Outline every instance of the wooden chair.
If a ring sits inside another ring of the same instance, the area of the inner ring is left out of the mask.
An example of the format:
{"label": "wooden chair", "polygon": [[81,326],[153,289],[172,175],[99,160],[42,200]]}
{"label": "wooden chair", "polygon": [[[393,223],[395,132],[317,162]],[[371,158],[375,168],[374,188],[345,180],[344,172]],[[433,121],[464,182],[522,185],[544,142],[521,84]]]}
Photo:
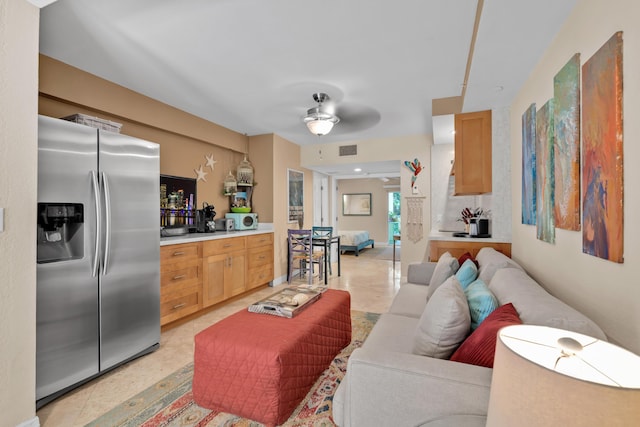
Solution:
{"label": "wooden chair", "polygon": [[[333,227],[329,226],[312,226],[313,237],[315,238],[319,237],[325,239],[332,240]],[[329,274],[332,274],[331,255],[331,246],[330,242],[326,254],[329,272]],[[324,255],[324,248],[322,248],[323,253]],[[316,246],[316,250],[318,249]]]}
{"label": "wooden chair", "polygon": [[312,230],[296,230],[288,229],[288,245],[289,261],[288,282],[291,283],[295,263],[297,262],[301,277],[305,274],[308,274],[308,283],[311,284],[313,279],[314,264],[318,264],[319,268],[319,278],[323,277],[324,258],[323,253],[313,251],[312,240]]}

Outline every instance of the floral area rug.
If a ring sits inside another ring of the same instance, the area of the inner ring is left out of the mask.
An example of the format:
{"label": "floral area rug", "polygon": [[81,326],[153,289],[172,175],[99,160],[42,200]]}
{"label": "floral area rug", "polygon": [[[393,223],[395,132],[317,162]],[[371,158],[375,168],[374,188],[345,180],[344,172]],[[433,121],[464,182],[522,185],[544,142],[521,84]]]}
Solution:
{"label": "floral area rug", "polygon": [[[191,388],[193,372],[192,362],[149,388],[119,405],[99,418],[88,424],[87,427],[140,427],[164,427],[243,426],[260,427],[260,423],[229,414],[202,408],[194,403]],[[314,427],[335,425],[331,419],[333,395],[345,373],[348,359],[354,349],[360,347],[378,319],[380,314],[352,310],[352,342],[340,352],[311,388],[307,395],[294,411],[284,426],[303,426]]]}

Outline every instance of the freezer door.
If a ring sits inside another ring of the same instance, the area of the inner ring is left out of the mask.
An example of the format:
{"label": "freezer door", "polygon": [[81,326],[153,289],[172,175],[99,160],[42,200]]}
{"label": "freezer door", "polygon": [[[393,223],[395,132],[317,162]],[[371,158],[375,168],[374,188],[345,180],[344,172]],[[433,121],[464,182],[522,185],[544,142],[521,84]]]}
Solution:
{"label": "freezer door", "polygon": [[[82,247],[77,250],[79,257],[65,259],[57,262],[37,263],[36,322],[36,399],[39,400],[98,373],[98,277],[92,277],[92,265],[95,253],[96,212],[94,202],[95,196],[89,170],[97,170],[97,130],[61,120],[40,116],[38,124],[38,203],[77,203],[83,205],[84,220],[73,233],[82,233]],[[63,243],[50,236],[50,241],[41,241],[43,235],[39,229],[38,245],[51,245],[44,249],[64,248]],[[34,227],[42,228],[34,218]],[[55,224],[44,224],[48,229]]]}
{"label": "freezer door", "polygon": [[106,370],[160,342],[160,279],[159,148],[157,144],[123,135],[99,131],[99,158],[101,186],[104,193],[104,251],[100,281],[100,327],[101,331],[100,360],[100,370]]}

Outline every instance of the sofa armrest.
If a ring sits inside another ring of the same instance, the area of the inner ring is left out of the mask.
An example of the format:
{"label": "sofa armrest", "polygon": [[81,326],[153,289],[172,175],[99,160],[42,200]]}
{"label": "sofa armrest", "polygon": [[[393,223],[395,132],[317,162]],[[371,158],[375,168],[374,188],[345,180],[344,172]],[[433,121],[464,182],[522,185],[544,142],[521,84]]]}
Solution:
{"label": "sofa armrest", "polygon": [[437,263],[433,262],[414,262],[409,264],[408,268],[407,281],[409,283],[427,285],[429,284]]}
{"label": "sofa armrest", "polygon": [[361,348],[355,350],[349,358],[346,377],[340,387],[346,387],[337,394],[344,401],[335,403],[341,408],[334,419],[340,427],[350,427],[380,425],[420,425],[439,418],[464,414],[482,416],[486,416],[488,408],[492,369],[455,362],[410,354]]}

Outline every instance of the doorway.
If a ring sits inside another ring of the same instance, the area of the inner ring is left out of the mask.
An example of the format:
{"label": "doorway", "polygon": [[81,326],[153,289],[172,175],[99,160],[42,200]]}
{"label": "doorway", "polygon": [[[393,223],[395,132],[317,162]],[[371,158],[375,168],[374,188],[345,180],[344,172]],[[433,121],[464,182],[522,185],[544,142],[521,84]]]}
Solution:
{"label": "doorway", "polygon": [[401,199],[400,192],[388,192],[388,242],[390,245],[394,243],[394,235],[400,235],[401,227]]}
{"label": "doorway", "polygon": [[314,187],[313,196],[314,194],[313,213],[313,225],[320,226],[331,226],[329,211],[329,184],[328,176],[314,171],[313,185]]}

